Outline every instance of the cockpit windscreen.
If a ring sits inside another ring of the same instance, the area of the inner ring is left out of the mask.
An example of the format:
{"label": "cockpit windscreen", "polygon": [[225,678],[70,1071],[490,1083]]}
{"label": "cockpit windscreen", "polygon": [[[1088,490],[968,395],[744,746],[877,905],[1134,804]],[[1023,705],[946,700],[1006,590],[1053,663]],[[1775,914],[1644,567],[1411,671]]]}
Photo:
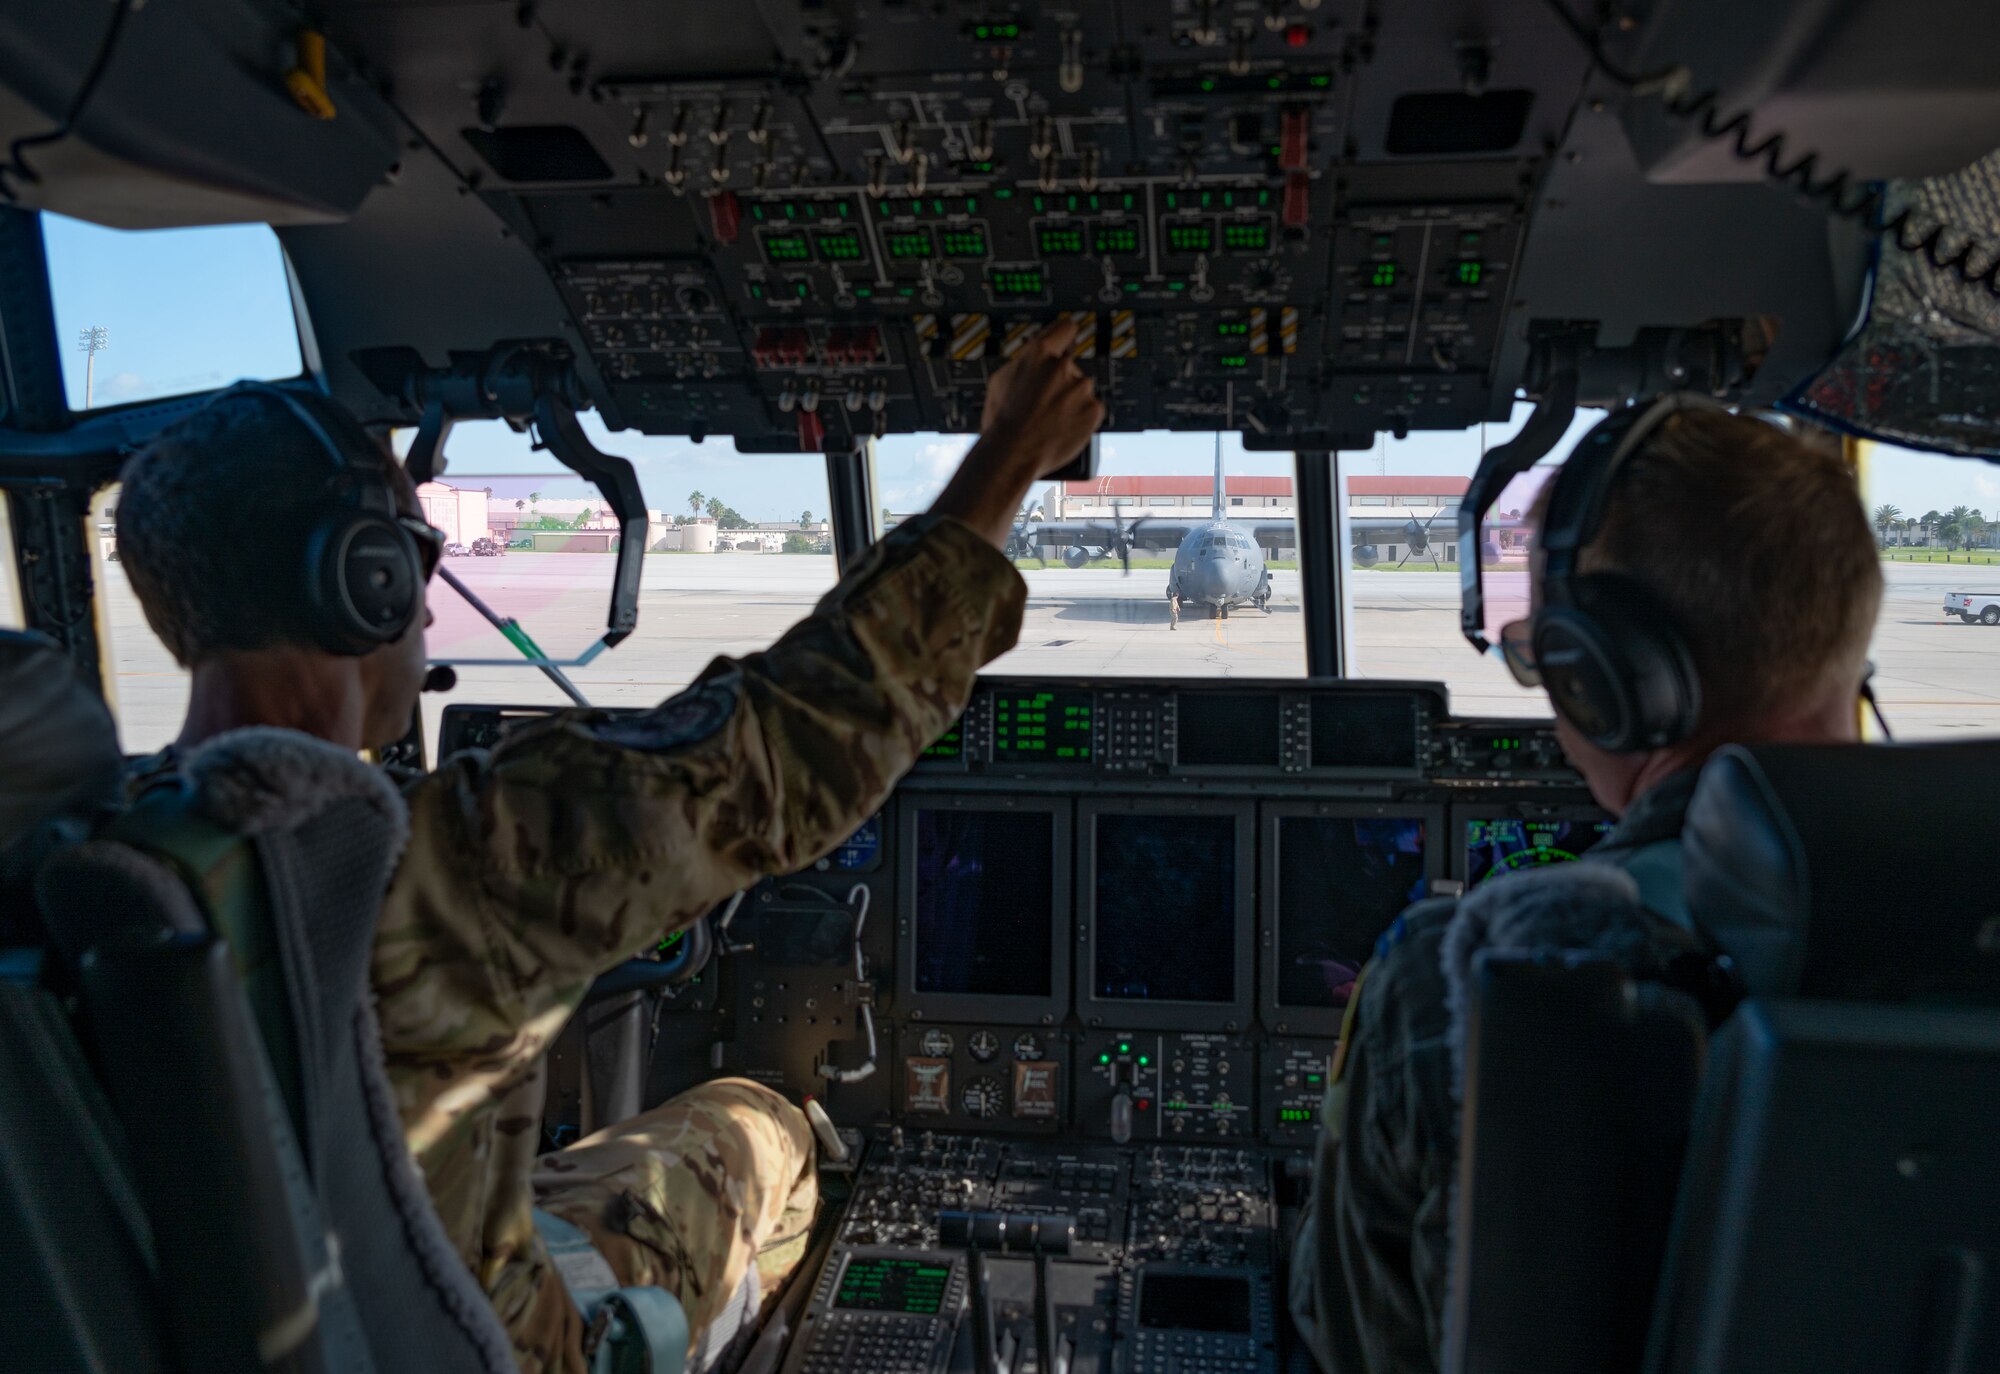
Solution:
{"label": "cockpit windscreen", "polygon": [[1047,998],[1052,995],[1054,819],[1047,811],[923,810],[916,813],[914,989],[921,993]]}
{"label": "cockpit windscreen", "polygon": [[1579,818],[1538,819],[1496,818],[1467,820],[1465,880],[1468,888],[1511,871],[1573,861],[1596,845],[1612,828],[1611,822],[1599,819]]}
{"label": "cockpit windscreen", "polygon": [[1349,1000],[1354,983],[1380,935],[1405,907],[1425,894],[1427,826],[1420,817],[1342,817],[1290,816],[1280,818],[1278,836],[1278,1005],[1299,1008],[1340,1008]]}
{"label": "cockpit windscreen", "polygon": [[1236,992],[1235,944],[1237,885],[1236,819],[1231,816],[1103,814],[1095,822],[1095,956],[1092,974],[1095,997],[1106,1000],[1230,1003]]}

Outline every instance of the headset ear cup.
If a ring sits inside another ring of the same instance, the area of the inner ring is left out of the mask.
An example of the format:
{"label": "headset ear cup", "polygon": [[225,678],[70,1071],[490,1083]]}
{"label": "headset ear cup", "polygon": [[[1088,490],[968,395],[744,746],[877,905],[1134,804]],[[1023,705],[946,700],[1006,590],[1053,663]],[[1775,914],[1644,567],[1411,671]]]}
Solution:
{"label": "headset ear cup", "polygon": [[316,641],[331,653],[355,657],[401,637],[413,622],[419,603],[422,564],[410,533],[374,511],[348,509],[330,512],[314,525],[305,541],[307,608]]}
{"label": "headset ear cup", "polygon": [[1613,574],[1593,574],[1570,578],[1568,605],[1545,607],[1536,620],[1535,653],[1553,703],[1569,722],[1595,744],[1613,753],[1662,748],[1686,738],[1694,729],[1701,708],[1698,678],[1685,643],[1654,599],[1633,579]]}

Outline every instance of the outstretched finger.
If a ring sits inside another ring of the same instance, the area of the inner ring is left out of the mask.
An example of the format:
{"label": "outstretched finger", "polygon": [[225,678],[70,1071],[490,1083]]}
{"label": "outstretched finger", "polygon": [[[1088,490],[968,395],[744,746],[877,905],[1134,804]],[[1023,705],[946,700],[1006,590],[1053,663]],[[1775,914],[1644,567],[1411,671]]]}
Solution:
{"label": "outstretched finger", "polygon": [[1044,327],[1029,339],[1025,347],[1052,354],[1066,354],[1075,341],[1078,327],[1074,319],[1065,314]]}

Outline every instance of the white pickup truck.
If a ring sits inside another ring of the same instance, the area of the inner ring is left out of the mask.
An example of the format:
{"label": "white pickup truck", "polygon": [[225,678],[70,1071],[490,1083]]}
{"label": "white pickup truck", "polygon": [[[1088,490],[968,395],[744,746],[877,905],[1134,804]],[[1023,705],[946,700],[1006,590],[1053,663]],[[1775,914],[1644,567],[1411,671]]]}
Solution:
{"label": "white pickup truck", "polygon": [[2000,625],[2000,594],[1946,592],[1943,608],[1945,614],[1957,616],[1966,623],[1978,623],[1989,626]]}

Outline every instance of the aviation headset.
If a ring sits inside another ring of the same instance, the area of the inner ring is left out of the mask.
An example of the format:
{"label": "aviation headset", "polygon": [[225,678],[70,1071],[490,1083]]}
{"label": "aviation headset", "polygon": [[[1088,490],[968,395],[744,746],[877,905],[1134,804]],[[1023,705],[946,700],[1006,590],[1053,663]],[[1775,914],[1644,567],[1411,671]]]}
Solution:
{"label": "aviation headset", "polygon": [[385,474],[370,474],[350,460],[306,403],[279,387],[247,380],[222,391],[211,404],[251,393],[276,399],[326,455],[334,467],[312,502],[296,573],[298,604],[303,608],[311,638],[330,653],[357,657],[403,636],[416,616],[427,568],[409,517],[400,514]]}
{"label": "aviation headset", "polygon": [[1613,753],[1660,748],[1684,739],[1694,730],[1702,697],[1691,652],[1664,608],[1642,584],[1625,574],[1578,572],[1580,553],[1601,530],[1614,486],[1627,461],[1674,415],[1695,410],[1731,413],[1717,402],[1693,393],[1674,393],[1609,415],[1587,434],[1556,474],[1539,536],[1544,561],[1540,605],[1529,622],[1535,669],[1558,711],[1592,743]]}

